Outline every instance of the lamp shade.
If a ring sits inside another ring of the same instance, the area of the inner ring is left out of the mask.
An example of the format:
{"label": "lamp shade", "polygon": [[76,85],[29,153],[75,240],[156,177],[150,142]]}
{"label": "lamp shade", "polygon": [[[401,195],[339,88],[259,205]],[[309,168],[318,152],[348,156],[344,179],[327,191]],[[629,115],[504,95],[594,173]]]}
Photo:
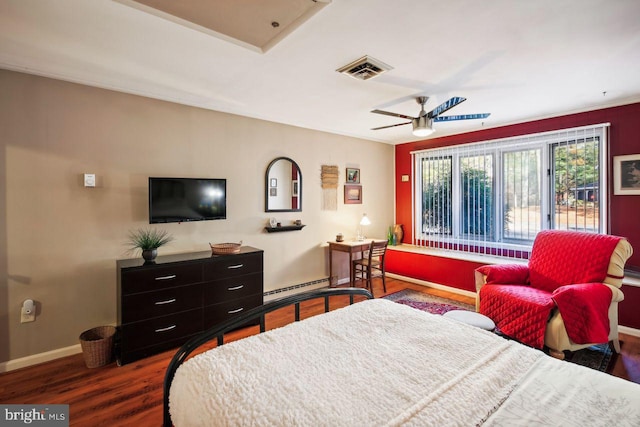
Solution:
{"label": "lamp shade", "polygon": [[419,117],[412,120],[413,131],[413,135],[423,137],[428,136],[434,132],[434,130],[432,127],[433,120],[424,116]]}
{"label": "lamp shade", "polygon": [[365,213],[362,218],[360,222],[360,225],[363,226],[367,226],[371,224],[371,222]]}

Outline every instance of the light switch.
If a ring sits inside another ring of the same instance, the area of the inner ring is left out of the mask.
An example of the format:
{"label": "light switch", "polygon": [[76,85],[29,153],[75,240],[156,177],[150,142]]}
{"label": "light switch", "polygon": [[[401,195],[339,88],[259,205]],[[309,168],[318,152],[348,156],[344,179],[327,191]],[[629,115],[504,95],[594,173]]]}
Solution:
{"label": "light switch", "polygon": [[404,182],[409,182],[409,175],[402,175],[401,177],[401,181]]}
{"label": "light switch", "polygon": [[84,174],[84,186],[87,187],[95,187],[96,185],[96,181],[95,174]]}

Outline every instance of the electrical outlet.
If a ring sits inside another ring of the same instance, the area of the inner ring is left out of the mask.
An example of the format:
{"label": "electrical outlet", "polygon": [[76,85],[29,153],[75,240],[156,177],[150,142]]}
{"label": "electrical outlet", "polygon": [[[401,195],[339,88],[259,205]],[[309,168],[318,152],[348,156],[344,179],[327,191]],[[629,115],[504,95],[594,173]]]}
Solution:
{"label": "electrical outlet", "polygon": [[23,305],[21,308],[21,317],[20,321],[22,323],[35,322],[36,318],[35,314],[36,308],[33,300],[29,299],[24,301]]}
{"label": "electrical outlet", "polygon": [[35,322],[35,313],[27,314],[23,312],[21,314],[21,323]]}

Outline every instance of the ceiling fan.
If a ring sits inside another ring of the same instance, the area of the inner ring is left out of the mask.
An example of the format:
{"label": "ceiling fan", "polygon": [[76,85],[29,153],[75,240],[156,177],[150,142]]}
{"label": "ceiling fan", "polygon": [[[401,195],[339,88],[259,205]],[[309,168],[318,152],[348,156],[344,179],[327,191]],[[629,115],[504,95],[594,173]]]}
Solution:
{"label": "ceiling fan", "polygon": [[426,112],[424,106],[429,98],[425,96],[416,97],[416,102],[421,105],[421,111],[417,117],[413,117],[401,114],[376,109],[370,112],[374,113],[403,118],[411,121],[392,125],[373,128],[371,130],[377,130],[409,124],[413,124],[413,135],[422,137],[427,136],[434,132],[433,122],[439,122],[459,120],[480,119],[489,117],[490,113],[485,113],[445,116],[439,116],[441,114],[466,100],[464,97],[453,97],[448,100],[429,112]]}

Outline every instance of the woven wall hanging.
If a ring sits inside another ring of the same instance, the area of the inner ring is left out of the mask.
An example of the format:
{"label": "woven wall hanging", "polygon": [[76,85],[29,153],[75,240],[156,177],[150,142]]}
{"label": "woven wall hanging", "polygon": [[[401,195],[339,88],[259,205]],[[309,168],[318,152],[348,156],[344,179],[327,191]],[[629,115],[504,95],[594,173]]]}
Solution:
{"label": "woven wall hanging", "polygon": [[337,210],[337,192],[339,176],[338,166],[334,166],[322,165],[321,170],[322,201],[322,210]]}

